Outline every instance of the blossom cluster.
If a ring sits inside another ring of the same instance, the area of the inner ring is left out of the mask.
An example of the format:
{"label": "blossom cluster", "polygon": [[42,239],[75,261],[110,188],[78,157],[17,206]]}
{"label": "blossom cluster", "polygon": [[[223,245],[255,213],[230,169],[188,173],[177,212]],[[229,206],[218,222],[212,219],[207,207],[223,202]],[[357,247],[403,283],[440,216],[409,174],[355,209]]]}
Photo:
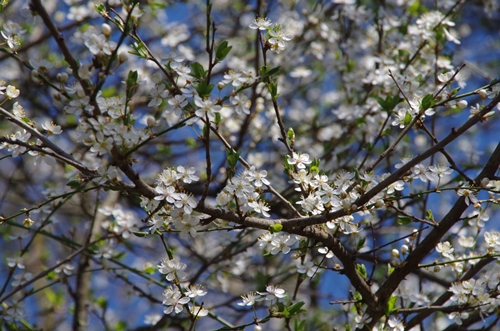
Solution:
{"label": "blossom cluster", "polygon": [[256,170],[254,166],[249,169],[246,169],[238,176],[229,179],[227,186],[216,196],[216,201],[218,205],[223,206],[230,207],[233,201],[242,213],[246,213],[252,211],[260,213],[266,217],[271,215],[267,212],[271,210],[260,197],[259,192],[264,185],[271,185],[267,178],[267,170]]}
{"label": "blossom cluster", "polygon": [[241,296],[242,301],[237,304],[240,306],[253,306],[258,302],[263,300],[277,303],[286,298],[286,291],[278,285],[266,285],[266,292],[254,292],[252,291],[246,294]]}
{"label": "blossom cluster", "polygon": [[[449,304],[454,305],[465,305],[479,308],[479,311],[482,316],[491,314],[500,304],[500,296],[498,293],[500,290],[499,284],[500,280],[500,267],[497,263],[495,267],[483,273],[476,279],[469,279],[452,283],[449,290],[453,294],[449,300]],[[469,314],[465,313],[456,312],[449,315],[450,318],[454,319],[457,324],[462,324],[461,320],[467,318]]]}
{"label": "blossom cluster", "polygon": [[255,30],[266,31],[268,35],[267,43],[269,44],[269,48],[275,53],[279,53],[284,50],[286,46],[285,42],[292,40],[293,36],[285,31],[282,25],[275,23],[273,27],[270,18],[256,18],[249,26],[250,28]]}
{"label": "blossom cluster", "polygon": [[164,296],[163,305],[167,306],[164,311],[165,314],[169,314],[173,312],[177,314],[181,313],[188,302],[193,301],[193,305],[189,306],[189,312],[196,317],[202,317],[208,315],[208,310],[195,305],[195,298],[205,296],[207,293],[202,285],[191,285],[187,286],[178,284],[187,278],[187,273],[183,270],[187,269],[187,265],[175,259],[164,258],[158,266],[158,269],[161,274],[166,274],[166,279],[171,282],[175,281],[176,286],[169,286],[164,290],[163,295]]}
{"label": "blossom cluster", "polygon": [[117,205],[113,207],[103,207],[98,210],[101,214],[108,216],[112,216],[114,220],[107,220],[101,224],[102,227],[113,233],[121,235],[125,239],[129,238],[130,234],[135,231],[138,231],[138,224],[136,223],[137,215],[133,211],[124,209],[121,205]]}
{"label": "blossom cluster", "polygon": [[198,181],[199,177],[195,175],[195,171],[194,167],[190,167],[178,166],[176,169],[170,168],[164,170],[157,176],[155,190],[158,195],[152,201],[144,197],[141,205],[150,212],[156,210],[161,202],[166,204],[163,207],[164,213],[152,215],[150,223],[151,227],[149,232],[153,233],[162,226],[164,222],[171,223],[177,229],[181,231],[180,235],[184,238],[190,236],[195,238],[198,230],[201,216],[193,214],[193,209],[199,204],[192,194],[179,189],[179,182],[188,184]]}
{"label": "blossom cluster", "polygon": [[285,234],[279,233],[272,233],[267,231],[258,238],[258,247],[262,248],[268,251],[273,255],[275,255],[282,251],[283,254],[287,254],[291,251],[291,247],[300,240],[300,237],[296,235]]}

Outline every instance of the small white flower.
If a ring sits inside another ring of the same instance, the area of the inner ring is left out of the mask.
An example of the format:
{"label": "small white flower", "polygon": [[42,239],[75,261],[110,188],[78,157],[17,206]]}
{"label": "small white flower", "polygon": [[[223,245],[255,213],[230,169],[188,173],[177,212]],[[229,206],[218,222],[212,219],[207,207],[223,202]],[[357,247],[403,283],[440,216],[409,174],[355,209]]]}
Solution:
{"label": "small white flower", "polygon": [[8,85],[6,89],[5,94],[9,99],[13,99],[17,98],[20,94],[20,90],[19,90],[15,87],[11,85]]}
{"label": "small white flower", "polygon": [[249,26],[252,29],[265,30],[269,27],[270,27],[272,23],[270,19],[268,18],[257,18],[256,20],[255,18]]}
{"label": "small white flower", "polygon": [[308,165],[312,163],[312,162],[313,161],[309,160],[309,155],[305,153],[296,153],[294,152],[292,156],[293,157],[288,157],[287,162],[292,165],[296,165],[298,169],[305,169],[307,164]]}
{"label": "small white flower", "polygon": [[256,292],[259,294],[265,296],[265,300],[272,300],[277,299],[278,301],[286,297],[286,293],[284,289],[282,289],[279,285],[273,286],[275,285],[267,285],[266,288],[266,292]]}
{"label": "small white flower", "polygon": [[47,121],[42,124],[42,128],[47,131],[48,134],[50,135],[55,134],[53,135],[58,135],[62,133],[61,126],[57,125],[50,121]]}

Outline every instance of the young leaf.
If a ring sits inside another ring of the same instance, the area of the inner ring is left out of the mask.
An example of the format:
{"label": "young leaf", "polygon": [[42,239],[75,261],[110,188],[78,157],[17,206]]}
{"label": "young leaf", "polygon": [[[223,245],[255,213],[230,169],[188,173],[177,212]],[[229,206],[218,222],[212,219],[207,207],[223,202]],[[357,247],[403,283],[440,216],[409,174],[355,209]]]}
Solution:
{"label": "young leaf", "polygon": [[197,62],[192,62],[191,65],[192,72],[190,75],[200,80],[204,80],[206,75],[206,72],[201,64]]}
{"label": "young leaf", "polygon": [[205,98],[209,97],[214,87],[214,84],[208,84],[204,81],[201,81],[201,82],[194,84],[196,90],[198,94],[201,98]]}
{"label": "young leaf", "polygon": [[283,227],[281,224],[273,224],[269,226],[269,231],[272,233],[276,233],[282,231]]}
{"label": "young leaf", "polygon": [[217,48],[216,52],[216,56],[215,58],[216,62],[219,62],[225,59],[225,58],[232,48],[232,46],[228,46],[228,42],[227,41],[223,41]]}
{"label": "young leaf", "polygon": [[302,312],[305,312],[306,310],[300,308],[306,303],[301,301],[293,304],[288,307],[287,308],[291,316],[296,315]]}
{"label": "young leaf", "polygon": [[388,315],[398,309],[394,307],[397,299],[397,296],[391,295],[391,296],[389,299],[385,308],[385,313]]}
{"label": "young leaf", "polygon": [[422,99],[421,104],[421,111],[424,111],[432,107],[435,103],[434,97],[433,94],[428,94]]}
{"label": "young leaf", "polygon": [[412,219],[410,217],[406,216],[398,216],[398,221],[397,219],[398,224],[403,225],[407,225],[411,223],[412,223]]}
{"label": "young leaf", "polygon": [[356,269],[358,273],[359,274],[364,278],[368,277],[367,276],[367,274],[366,267],[362,264],[356,264]]}

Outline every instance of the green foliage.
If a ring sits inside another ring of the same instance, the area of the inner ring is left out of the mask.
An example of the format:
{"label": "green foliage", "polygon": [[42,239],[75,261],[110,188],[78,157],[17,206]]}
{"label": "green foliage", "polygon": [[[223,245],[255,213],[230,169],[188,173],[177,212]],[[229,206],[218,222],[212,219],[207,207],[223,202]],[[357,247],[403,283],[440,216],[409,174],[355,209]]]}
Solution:
{"label": "green foliage", "polygon": [[400,95],[392,95],[388,94],[385,99],[384,99],[380,97],[375,97],[375,98],[384,111],[389,112],[393,110],[401,101],[402,99],[398,96]]}
{"label": "green foliage", "polygon": [[201,81],[199,82],[193,83],[194,86],[196,91],[199,95],[199,96],[203,98],[209,98],[214,87],[214,84],[209,84],[205,81]]}
{"label": "green foliage", "polygon": [[304,320],[300,321],[297,317],[295,320],[294,318],[294,331],[306,331],[306,320]]}
{"label": "green foliage", "polygon": [[126,81],[126,91],[127,99],[131,99],[135,93],[136,90],[138,86],[137,82],[138,76],[138,72],[136,71],[129,71]]}
{"label": "green foliage", "polygon": [[422,100],[420,106],[420,110],[423,111],[424,111],[430,108],[435,104],[435,100],[433,94],[427,94]]}
{"label": "green foliage", "polygon": [[269,230],[272,233],[277,233],[281,231],[282,231],[283,227],[281,224],[272,224],[274,225],[270,225]]}
{"label": "green foliage", "polygon": [[133,50],[128,53],[138,56],[139,58],[146,59],[149,57],[147,49],[143,43],[138,42],[134,42],[131,46]]}
{"label": "green foliage", "polygon": [[398,215],[397,222],[400,225],[410,225],[408,224],[412,223],[412,218],[407,216],[402,215]]}
{"label": "green foliage", "polygon": [[386,315],[389,315],[398,309],[395,306],[397,300],[397,296],[393,295],[392,294],[388,301],[384,309]]}
{"label": "green foliage", "polygon": [[359,275],[366,279],[368,275],[367,276],[367,271],[365,265],[363,264],[356,264],[356,269]]}
{"label": "green foliage", "polygon": [[236,152],[232,149],[226,149],[226,153],[228,165],[228,177],[231,178],[235,175],[236,171],[236,166],[240,156],[241,152]]}
{"label": "green foliage", "polygon": [[190,73],[190,75],[198,80],[204,80],[206,76],[207,72],[200,63],[196,62],[192,62],[191,65],[192,73]]}
{"label": "green foliage", "polygon": [[216,62],[220,62],[224,60],[231,50],[232,48],[232,46],[228,46],[228,42],[226,41],[224,41],[217,47],[216,52],[216,56],[215,58]]}

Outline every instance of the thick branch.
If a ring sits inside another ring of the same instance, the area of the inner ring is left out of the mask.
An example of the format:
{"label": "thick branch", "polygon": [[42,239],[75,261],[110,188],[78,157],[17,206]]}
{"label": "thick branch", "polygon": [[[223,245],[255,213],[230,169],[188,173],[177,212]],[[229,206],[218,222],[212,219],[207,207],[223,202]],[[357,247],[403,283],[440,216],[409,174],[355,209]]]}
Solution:
{"label": "thick branch", "polygon": [[[396,268],[386,281],[380,287],[376,294],[382,304],[386,302],[399,285],[411,271],[418,267],[418,263],[430,253],[445,234],[449,231],[451,227],[459,221],[462,214],[468,207],[464,197],[460,197],[445,217],[439,222],[439,226],[433,229],[398,268]],[[476,186],[480,184],[481,179],[485,178],[489,178],[495,174],[500,164],[500,144],[498,144],[483,170],[475,179]],[[373,318],[370,324],[373,327],[378,320],[383,316],[383,312],[377,312],[370,309],[366,312]]]}

